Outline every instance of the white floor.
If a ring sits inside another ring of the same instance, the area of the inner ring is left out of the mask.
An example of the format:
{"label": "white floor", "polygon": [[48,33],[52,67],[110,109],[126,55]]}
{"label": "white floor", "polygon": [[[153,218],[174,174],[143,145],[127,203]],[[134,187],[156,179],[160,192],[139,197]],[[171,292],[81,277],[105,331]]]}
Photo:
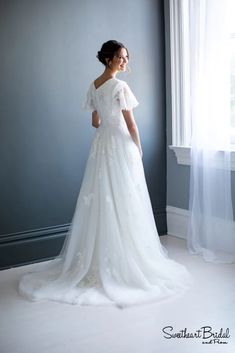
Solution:
{"label": "white floor", "polygon": [[[222,265],[206,263],[198,256],[192,256],[187,252],[185,240],[169,236],[164,236],[160,238],[169,251],[170,257],[185,265],[193,275],[195,279],[195,285],[183,295],[157,303],[153,303],[124,309],[113,307],[100,307],[80,306],[50,302],[28,302],[17,294],[16,288],[19,275],[29,270],[29,266],[25,266],[7,270],[0,272],[0,353],[159,353],[171,352],[178,353],[193,353],[206,352],[220,353],[235,352],[235,265]],[[172,334],[187,328],[187,332],[195,332],[203,326],[212,326],[212,332],[229,329],[230,338],[220,338],[220,343],[214,341],[210,344],[202,344],[203,341],[210,341],[210,339],[197,338],[164,338],[163,328],[167,326],[173,326]]]}

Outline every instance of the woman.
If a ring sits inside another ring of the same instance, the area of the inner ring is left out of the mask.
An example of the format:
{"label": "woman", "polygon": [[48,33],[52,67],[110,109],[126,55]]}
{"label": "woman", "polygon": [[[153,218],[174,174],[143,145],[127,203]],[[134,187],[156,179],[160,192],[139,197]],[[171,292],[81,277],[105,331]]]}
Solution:
{"label": "woman", "polygon": [[155,224],[142,163],[142,150],[137,126],[131,110],[139,104],[126,82],[115,78],[118,73],[126,70],[129,57],[128,51],[124,44],[111,40],[103,44],[97,56],[99,60],[105,67],[103,74],[90,84],[84,107],[92,111],[92,124],[97,130],[90,151],[71,226],[60,254],[55,259],[36,270],[23,276],[19,284],[19,292],[31,300],[54,300],[73,304],[114,305],[121,307],[162,299],[183,292],[192,282],[192,278],[184,266],[168,258],[165,248],[161,245]]}

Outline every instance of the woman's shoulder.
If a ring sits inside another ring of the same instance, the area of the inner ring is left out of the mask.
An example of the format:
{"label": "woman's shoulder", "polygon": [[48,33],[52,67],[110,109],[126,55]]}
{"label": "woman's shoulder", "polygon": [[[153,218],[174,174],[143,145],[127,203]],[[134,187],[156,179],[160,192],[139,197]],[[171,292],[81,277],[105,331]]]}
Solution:
{"label": "woman's shoulder", "polygon": [[115,78],[113,86],[113,93],[116,94],[118,92],[123,90],[123,88],[127,88],[129,87],[126,81],[119,79]]}
{"label": "woman's shoulder", "polygon": [[115,77],[116,85],[121,86],[128,86],[127,82],[123,80],[116,78]]}
{"label": "woman's shoulder", "polygon": [[121,80],[117,79],[117,80],[115,83],[116,85],[113,91],[114,95],[113,94],[114,99],[118,99],[119,101],[119,108],[121,108],[121,110],[130,110],[137,106],[139,104],[137,100],[126,81]]}

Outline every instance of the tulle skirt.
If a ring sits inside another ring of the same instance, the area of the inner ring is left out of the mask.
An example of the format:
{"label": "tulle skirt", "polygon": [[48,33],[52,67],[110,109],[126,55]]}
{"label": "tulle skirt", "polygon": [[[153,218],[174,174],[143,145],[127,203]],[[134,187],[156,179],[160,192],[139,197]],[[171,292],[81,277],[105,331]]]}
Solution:
{"label": "tulle skirt", "polygon": [[40,263],[30,272],[24,274],[20,279],[18,288],[20,294],[32,301],[45,300],[52,300],[74,304],[101,305],[115,305],[122,307],[153,301],[158,301],[183,292],[190,287],[193,281],[191,275],[186,268],[168,257],[167,250],[161,245],[156,227],[146,181],[141,157],[138,148],[132,139],[125,125],[115,126],[101,126],[96,131],[90,150],[81,187],[72,221],[60,254],[54,259],[47,263]]}

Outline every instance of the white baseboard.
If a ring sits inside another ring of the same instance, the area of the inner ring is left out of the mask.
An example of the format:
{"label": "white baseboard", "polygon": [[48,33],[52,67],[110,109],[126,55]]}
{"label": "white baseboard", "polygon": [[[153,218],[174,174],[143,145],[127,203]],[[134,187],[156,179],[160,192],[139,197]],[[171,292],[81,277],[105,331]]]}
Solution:
{"label": "white baseboard", "polygon": [[[170,235],[178,237],[186,240],[187,239],[188,227],[189,214],[189,210],[184,209],[171,206],[167,206],[166,210],[167,214],[167,230],[168,228],[167,234]],[[233,223],[234,231],[235,233],[235,220]]]}
{"label": "white baseboard", "polygon": [[168,235],[170,235],[178,237],[186,240],[187,238],[188,222],[189,212],[188,210],[175,207],[171,206],[167,206],[166,210],[167,212],[167,221]]}

